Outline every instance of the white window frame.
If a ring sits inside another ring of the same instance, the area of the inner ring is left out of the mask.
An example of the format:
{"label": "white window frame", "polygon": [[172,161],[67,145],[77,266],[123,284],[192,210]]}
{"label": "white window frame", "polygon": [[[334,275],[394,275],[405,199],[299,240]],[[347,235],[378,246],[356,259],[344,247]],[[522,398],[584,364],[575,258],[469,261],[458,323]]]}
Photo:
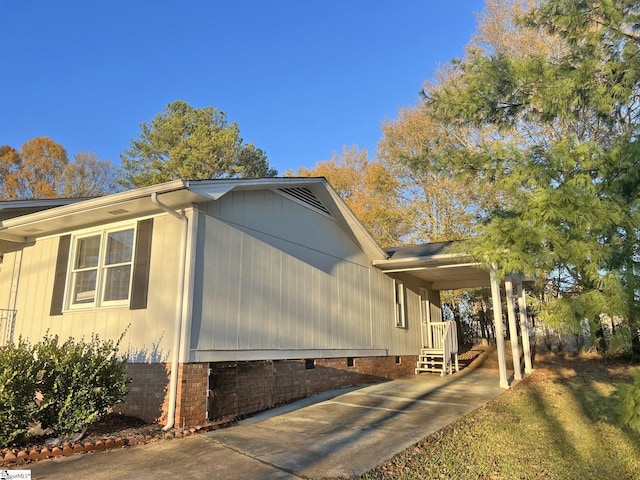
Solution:
{"label": "white window frame", "polygon": [[406,328],[407,324],[406,294],[406,289],[404,284],[401,280],[394,279],[394,294],[395,316],[395,321],[396,327],[401,328]]}
{"label": "white window frame", "polygon": [[[128,307],[131,299],[137,230],[136,222],[114,224],[100,228],[81,231],[72,235],[71,249],[67,271],[65,302],[65,310],[70,311],[115,307]],[[106,248],[109,234],[120,232],[129,230],[133,230],[130,261],[112,264],[106,264]],[[107,272],[115,267],[130,266],[129,281],[126,298],[108,301],[104,300],[105,294]],[[100,236],[99,252],[97,266],[83,269],[75,269],[79,241],[94,236]],[[80,303],[74,303],[73,298],[75,294],[75,279],[78,272],[91,270],[96,269],[96,277],[95,294],[92,302]]]}

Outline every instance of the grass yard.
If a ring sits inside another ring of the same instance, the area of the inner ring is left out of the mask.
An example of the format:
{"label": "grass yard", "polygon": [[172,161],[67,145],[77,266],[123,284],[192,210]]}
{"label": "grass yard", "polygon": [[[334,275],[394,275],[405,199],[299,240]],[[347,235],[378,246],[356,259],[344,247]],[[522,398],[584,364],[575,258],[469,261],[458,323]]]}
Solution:
{"label": "grass yard", "polygon": [[622,427],[616,415],[614,391],[621,382],[631,382],[633,367],[627,363],[592,357],[565,357],[548,354],[536,359],[534,373],[495,400],[442,430],[428,437],[358,478],[362,480],[383,479],[527,479],[640,479],[640,435]]}

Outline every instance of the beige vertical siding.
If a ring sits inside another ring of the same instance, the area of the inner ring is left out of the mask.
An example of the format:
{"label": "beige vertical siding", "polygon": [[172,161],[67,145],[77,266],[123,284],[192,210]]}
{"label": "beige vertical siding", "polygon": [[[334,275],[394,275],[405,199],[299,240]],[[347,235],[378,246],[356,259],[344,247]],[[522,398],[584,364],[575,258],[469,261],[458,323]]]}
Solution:
{"label": "beige vertical siding", "polygon": [[[393,279],[372,267],[369,260],[352,238],[335,220],[271,191],[230,192],[219,200],[200,205],[196,243],[189,359],[202,361],[219,360],[229,351],[229,359],[281,358],[277,352],[330,351],[336,356],[347,356],[354,351],[385,352],[389,355],[415,355],[421,345],[419,289],[429,287],[410,277],[403,278],[407,291],[407,327],[395,327],[395,300]],[[154,221],[148,308],[141,310],[114,308],[67,312],[60,316],[49,315],[59,237],[41,239],[24,249],[15,306],[18,312],[15,334],[37,341],[48,331],[63,337],[89,337],[94,331],[103,338],[116,339],[128,328],[122,347],[133,354],[133,361],[167,361],[171,354],[175,310],[177,298],[178,258],[181,226],[179,221],[167,215],[160,215]],[[0,276],[0,309],[10,304],[12,265],[17,264],[18,254],[6,254]],[[432,297],[432,319],[440,309]]]}
{"label": "beige vertical siding", "polygon": [[436,290],[437,291],[430,291],[429,295],[430,299],[430,313],[432,322],[441,322],[443,318],[442,315],[442,310],[441,303],[440,292]]}
{"label": "beige vertical siding", "polygon": [[[178,251],[180,239],[180,222],[167,215],[161,215],[154,220],[148,308],[139,310],[130,310],[125,307],[95,309],[67,312],[60,316],[49,316],[52,295],[54,274],[59,238],[54,237],[37,240],[34,244],[24,248],[20,276],[15,304],[17,315],[15,338],[20,335],[35,342],[48,332],[62,337],[89,338],[95,331],[101,338],[117,340],[123,332],[128,331],[122,343],[122,350],[134,354],[133,361],[160,361],[169,359],[173,338],[172,334],[177,290]],[[6,267],[13,264],[17,254],[6,254],[0,274],[0,308],[7,308],[11,281],[11,269]]]}
{"label": "beige vertical siding", "polygon": [[409,292],[409,308],[410,322],[407,329],[397,329],[395,325],[393,280],[372,267],[369,260],[359,247],[335,220],[270,191],[253,191],[229,193],[221,199],[202,206],[199,222],[191,346],[201,360],[207,359],[206,352],[243,351],[315,350],[386,349],[390,355],[416,354],[420,346],[419,304],[416,294]]}

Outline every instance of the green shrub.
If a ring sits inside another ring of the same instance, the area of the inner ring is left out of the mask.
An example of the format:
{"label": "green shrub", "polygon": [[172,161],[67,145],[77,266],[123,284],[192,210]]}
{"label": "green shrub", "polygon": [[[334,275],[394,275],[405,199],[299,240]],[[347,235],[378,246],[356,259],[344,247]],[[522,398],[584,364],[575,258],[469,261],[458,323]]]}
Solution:
{"label": "green shrub", "polygon": [[623,384],[618,387],[617,395],[619,400],[619,410],[623,423],[640,434],[640,370],[637,370],[634,375],[634,382],[630,384]]}
{"label": "green shrub", "polygon": [[16,343],[0,347],[0,447],[21,444],[26,440],[29,428],[39,422],[42,429],[50,429],[58,435],[66,435],[80,431],[88,424],[98,420],[108,412],[112,406],[124,400],[130,380],[126,375],[126,362],[117,356],[119,342],[104,341],[94,334],[90,341],[69,339],[60,344],[57,336],[46,335],[43,340],[32,346],[22,338]]}
{"label": "green shrub", "polygon": [[119,359],[117,355],[119,342],[105,341],[93,334],[90,341],[69,339],[60,345],[57,336],[47,336],[35,347],[37,356],[43,364],[44,372],[41,391],[43,398],[38,411],[37,417],[44,429],[50,428],[59,435],[65,435],[80,431],[87,425],[98,420],[110,411],[111,407],[124,400],[130,380],[126,374],[126,361]]}
{"label": "green shrub", "polygon": [[25,340],[19,339],[18,343],[0,347],[0,446],[7,446],[24,442],[28,430],[33,420],[36,409],[35,396],[42,378],[42,367],[34,357],[34,348]]}

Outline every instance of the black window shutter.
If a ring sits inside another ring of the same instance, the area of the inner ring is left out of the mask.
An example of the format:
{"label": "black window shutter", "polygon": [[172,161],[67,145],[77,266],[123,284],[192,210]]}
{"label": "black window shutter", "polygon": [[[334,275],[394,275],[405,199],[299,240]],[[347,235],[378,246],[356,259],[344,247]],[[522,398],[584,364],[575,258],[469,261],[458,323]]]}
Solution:
{"label": "black window shutter", "polygon": [[138,220],[133,273],[132,284],[132,291],[130,305],[130,309],[143,309],[147,307],[151,250],[153,223],[153,219]]}
{"label": "black window shutter", "polygon": [[52,301],[50,311],[50,315],[53,316],[62,315],[64,300],[64,296],[67,274],[71,236],[72,235],[65,235],[60,237],[59,241],[55,272],[53,288]]}

